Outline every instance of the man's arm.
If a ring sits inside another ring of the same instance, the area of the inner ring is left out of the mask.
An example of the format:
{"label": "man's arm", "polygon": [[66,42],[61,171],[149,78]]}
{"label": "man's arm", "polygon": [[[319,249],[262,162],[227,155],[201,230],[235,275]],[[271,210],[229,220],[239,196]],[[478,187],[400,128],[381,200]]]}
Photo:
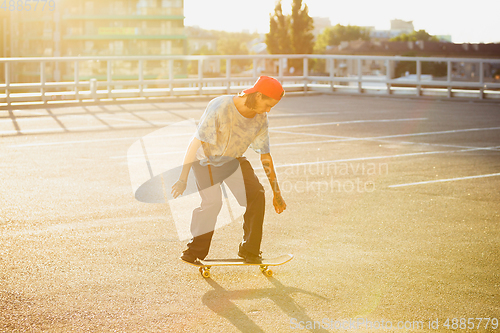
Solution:
{"label": "man's arm", "polygon": [[278,214],[282,213],[286,208],[286,204],[282,197],[274,167],[273,160],[271,154],[261,154],[261,161],[264,169],[268,178],[273,191],[274,198],[273,199],[273,203],[275,210]]}
{"label": "man's arm", "polygon": [[193,163],[196,162],[196,153],[198,149],[202,144],[200,140],[194,137],[190,144],[188,148],[184,159],[182,171],[178,181],[172,186],[172,190],[171,192],[174,198],[176,198],[184,192],[187,186],[187,181],[190,170]]}

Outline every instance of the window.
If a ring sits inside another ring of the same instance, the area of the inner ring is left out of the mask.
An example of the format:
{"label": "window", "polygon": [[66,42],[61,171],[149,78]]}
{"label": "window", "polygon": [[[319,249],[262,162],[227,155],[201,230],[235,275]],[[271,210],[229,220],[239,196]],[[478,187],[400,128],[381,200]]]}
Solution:
{"label": "window", "polygon": [[183,6],[182,1],[183,0],[162,0],[162,7],[165,8],[180,8]]}
{"label": "window", "polygon": [[85,4],[85,13],[88,14],[92,14],[94,10],[94,2],[92,1],[86,1]]}
{"label": "window", "polygon": [[89,35],[94,34],[94,22],[92,21],[85,21],[85,34]]}

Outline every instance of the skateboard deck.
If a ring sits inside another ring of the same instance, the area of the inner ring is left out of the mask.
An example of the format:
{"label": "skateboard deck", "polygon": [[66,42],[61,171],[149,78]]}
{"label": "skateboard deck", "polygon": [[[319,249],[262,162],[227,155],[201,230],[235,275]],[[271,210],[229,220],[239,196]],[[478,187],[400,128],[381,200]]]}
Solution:
{"label": "skateboard deck", "polygon": [[198,267],[200,272],[204,278],[210,278],[210,268],[213,266],[260,266],[260,269],[263,274],[270,277],[274,274],[269,268],[269,266],[276,266],[284,264],[288,262],[293,259],[293,254],[287,254],[274,258],[267,258],[262,260],[262,263],[248,263],[243,260],[245,259],[209,259],[201,260],[197,263],[192,263],[185,261],[181,259],[185,263]]}

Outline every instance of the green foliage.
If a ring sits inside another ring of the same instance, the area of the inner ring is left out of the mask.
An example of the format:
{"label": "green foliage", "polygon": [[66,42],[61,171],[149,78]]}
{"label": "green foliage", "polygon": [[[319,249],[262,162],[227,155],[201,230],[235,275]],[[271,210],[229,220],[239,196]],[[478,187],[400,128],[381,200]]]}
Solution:
{"label": "green foliage", "polygon": [[239,38],[231,36],[231,37],[222,38],[217,41],[217,51],[219,54],[230,55],[245,55],[249,54],[249,52],[246,43],[241,41]]}
{"label": "green foliage", "polygon": [[309,16],[307,5],[303,4],[301,0],[293,0],[292,7],[292,14],[288,16],[283,15],[281,0],[277,2],[274,14],[270,16],[270,31],[266,36],[266,43],[270,54],[310,54],[313,50],[313,41],[314,37],[312,33],[313,27],[313,19]]}
{"label": "green foliage", "polygon": [[[259,37],[259,33],[230,32],[224,31],[210,30],[209,33],[217,39],[217,45],[216,52],[209,50],[205,45],[193,55],[249,55],[249,50],[246,44]],[[252,59],[238,59],[231,61],[231,68],[232,72],[237,73],[246,70],[252,66]],[[190,74],[197,74],[198,69],[196,60],[188,64],[188,70]],[[226,63],[222,61],[221,68],[221,72],[225,73],[226,67]]]}
{"label": "green foliage", "polygon": [[327,27],[323,32],[318,35],[314,48],[315,53],[323,53],[326,49],[327,46],[335,46],[339,45],[343,41],[363,40],[368,41],[370,40],[370,33],[369,29],[362,27],[349,25],[345,26],[338,24],[332,27]]}
{"label": "green foliage", "polygon": [[266,42],[269,53],[274,54],[288,54],[292,53],[291,44],[289,33],[290,18],[284,15],[283,16],[281,1],[278,1],[275,7],[275,13],[272,15],[270,15],[270,32],[266,36]]}
{"label": "green foliage", "polygon": [[194,55],[214,55],[217,53],[211,50],[205,45],[203,45],[198,51],[191,53]]}
{"label": "green foliage", "polygon": [[293,53],[298,54],[308,54],[312,53],[313,49],[314,41],[314,36],[311,31],[314,29],[313,19],[309,16],[308,11],[308,7],[306,4],[302,5],[302,0],[293,0],[292,7],[292,12],[290,22],[290,31],[291,41]]}
{"label": "green foliage", "polygon": [[424,30],[420,30],[418,31],[414,31],[408,34],[403,34],[390,39],[390,41],[426,41],[437,42],[440,40],[435,36],[433,36],[428,33]]}
{"label": "green foliage", "polygon": [[[219,39],[217,43],[217,49],[219,54],[228,55],[248,55],[249,51],[246,42],[243,42],[242,39],[235,35],[232,35]],[[251,59],[237,59],[231,61],[231,70],[234,72],[240,72],[244,70],[253,63]]]}
{"label": "green foliage", "polygon": [[[307,5],[302,3],[302,0],[293,0],[292,5],[292,14],[288,16],[283,15],[281,0],[276,3],[274,15],[270,15],[270,31],[266,36],[266,43],[270,54],[312,54],[314,45],[312,30],[314,29],[313,20],[309,15]],[[301,71],[303,66],[302,60],[298,59],[290,59],[289,66],[294,67],[297,71]]]}
{"label": "green foliage", "polygon": [[232,55],[244,55],[249,54],[249,52],[246,44],[254,39],[258,38],[260,34],[256,33],[232,32],[223,31],[209,30],[210,34],[217,38],[217,50],[216,54],[225,55],[223,54]]}

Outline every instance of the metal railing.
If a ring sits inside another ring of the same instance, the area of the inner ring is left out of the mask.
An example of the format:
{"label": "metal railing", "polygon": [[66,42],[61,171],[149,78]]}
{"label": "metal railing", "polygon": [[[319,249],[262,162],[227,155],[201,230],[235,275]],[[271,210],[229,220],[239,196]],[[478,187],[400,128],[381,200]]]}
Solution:
{"label": "metal railing", "polygon": [[[122,99],[141,99],[145,100],[173,96],[213,95],[235,93],[253,84],[259,75],[271,75],[281,81],[287,92],[309,92],[392,95],[434,96],[448,98],[465,97],[500,101],[500,79],[493,77],[493,70],[500,68],[500,59],[363,56],[331,55],[244,55],[238,56],[134,56],[18,58],[0,58],[0,89],[0,107],[21,107],[27,104],[46,104],[79,103],[102,101],[116,101]],[[424,63],[440,63],[446,75],[438,78],[423,74]],[[402,63],[414,65],[416,74],[395,77]],[[126,67],[128,75],[118,75],[122,68],[115,68],[125,63],[135,65]]]}

